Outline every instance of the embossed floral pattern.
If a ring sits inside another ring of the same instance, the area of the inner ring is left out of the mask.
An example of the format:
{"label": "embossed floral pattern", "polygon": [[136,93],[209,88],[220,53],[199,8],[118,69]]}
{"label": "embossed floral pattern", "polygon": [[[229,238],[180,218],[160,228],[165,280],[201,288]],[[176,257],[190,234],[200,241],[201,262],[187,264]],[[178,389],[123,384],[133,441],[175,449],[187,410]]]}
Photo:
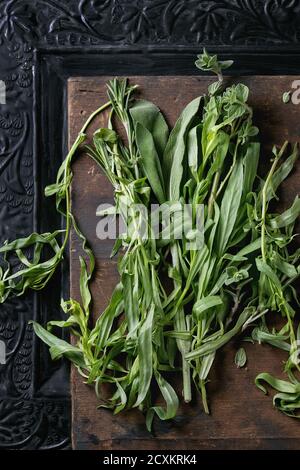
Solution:
{"label": "embossed floral pattern", "polygon": [[[66,443],[65,432],[68,428],[67,415],[67,405],[61,401],[52,402],[48,400],[44,402],[30,400],[26,401],[9,399],[5,401],[0,401],[0,414],[1,418],[0,427],[0,440],[2,448],[7,448],[24,449],[28,448],[33,449],[41,449],[45,448],[49,449],[62,448]],[[48,433],[44,433],[45,425],[48,429]]]}
{"label": "embossed floral pattern", "polygon": [[[11,40],[15,36],[28,38],[37,45],[68,46],[79,44],[97,45],[103,43],[117,43],[134,44],[138,42],[142,44],[184,44],[188,45],[212,41],[217,44],[235,43],[247,45],[251,41],[259,44],[283,42],[288,43],[298,42],[299,36],[299,0],[293,0],[180,0],[67,0],[63,1],[53,0],[9,0],[0,2],[0,35]],[[282,28],[285,23],[288,28]]]}

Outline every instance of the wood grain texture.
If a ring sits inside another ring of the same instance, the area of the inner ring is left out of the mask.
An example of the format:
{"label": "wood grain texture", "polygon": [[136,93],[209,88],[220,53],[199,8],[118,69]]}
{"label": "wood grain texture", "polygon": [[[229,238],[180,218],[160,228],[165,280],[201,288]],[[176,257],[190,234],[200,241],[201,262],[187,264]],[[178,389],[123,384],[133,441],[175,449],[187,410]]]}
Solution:
{"label": "wood grain texture", "polygon": [[[248,359],[247,367],[239,371],[234,364],[234,357],[239,344],[233,341],[229,346],[219,351],[208,385],[211,416],[204,415],[199,398],[190,405],[182,405],[177,419],[171,423],[155,423],[153,436],[146,431],[143,416],[137,411],[126,412],[116,416],[105,410],[97,410],[97,399],[93,389],[83,384],[81,378],[73,369],[72,376],[72,394],[73,410],[72,425],[73,447],[77,449],[286,449],[300,448],[300,422],[287,417],[273,409],[271,397],[264,396],[254,385],[254,379],[258,372],[267,371],[282,377],[282,363],[284,354],[269,347],[245,343]],[[94,251],[97,259],[97,272],[92,286],[94,318],[106,307],[117,280],[116,261],[109,259],[112,243],[96,240],[96,209],[100,203],[112,202],[112,189],[95,164],[86,155],[80,155],[74,165],[73,208],[78,220]],[[300,129],[300,106],[282,104],[282,94],[291,88],[292,81],[299,77],[269,76],[239,78],[251,89],[250,102],[254,109],[254,122],[260,127],[263,146],[262,160],[268,160],[273,143],[280,145],[286,138],[292,142],[299,141]],[[161,109],[172,126],[183,107],[193,98],[205,92],[212,79],[201,77],[153,77],[131,77],[132,82],[140,84],[140,96],[155,102]],[[69,113],[69,138],[72,142],[89,114],[106,101],[105,83],[109,77],[95,78],[71,78],[68,85]],[[72,235],[71,246],[71,297],[79,298],[79,270],[78,257],[80,246],[76,237]],[[300,163],[282,188],[280,208],[292,202],[300,187]],[[95,122],[96,127],[105,125],[105,115]]]}

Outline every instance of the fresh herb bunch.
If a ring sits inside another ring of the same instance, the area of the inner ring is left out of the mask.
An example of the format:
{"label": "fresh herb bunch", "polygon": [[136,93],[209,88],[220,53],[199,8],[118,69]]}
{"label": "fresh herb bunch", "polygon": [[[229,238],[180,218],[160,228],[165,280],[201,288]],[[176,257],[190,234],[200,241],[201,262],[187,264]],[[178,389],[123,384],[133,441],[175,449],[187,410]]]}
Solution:
{"label": "fresh herb bunch", "polygon": [[[297,343],[300,339],[300,327],[295,331],[295,311],[292,305],[298,303],[294,282],[300,274],[299,250],[293,251],[290,246],[295,236],[294,225],[300,211],[299,198],[283,214],[274,214],[268,208],[279,187],[292,170],[298,155],[297,146],[286,159],[287,143],[280,149],[274,148],[272,161],[265,177],[257,177],[260,149],[257,139],[258,129],[252,124],[252,111],[248,103],[249,89],[243,84],[224,87],[222,71],[231,65],[231,61],[222,62],[205,51],[195,63],[200,70],[216,72],[218,81],[210,85],[207,96],[196,98],[184,110],[170,133],[164,117],[154,104],[132,97],[136,86],[130,86],[127,80],[115,79],[108,83],[109,101],[91,116],[81,131],[59,171],[56,183],[46,188],[46,196],[56,195],[56,208],[66,219],[66,229],[60,244],[61,231],[42,235],[34,234],[27,238],[4,244],[0,251],[5,254],[0,272],[0,303],[14,295],[22,295],[28,288],[39,290],[47,284],[63,258],[71,228],[75,230],[81,239],[85,256],[80,258],[81,271],[80,280],[81,302],[70,300],[61,304],[67,320],[49,322],[46,329],[34,322],[34,331],[49,346],[52,359],[68,358],[77,368],[88,384],[94,384],[102,406],[112,409],[115,413],[136,407],[145,412],[148,430],[155,415],[164,420],[173,418],[177,413],[179,399],[167,376],[181,374],[184,401],[189,402],[192,397],[192,381],[201,394],[204,408],[208,412],[206,384],[217,351],[236,335],[253,325],[252,338],[261,343],[266,342],[287,352],[289,357],[284,367],[289,379],[283,382],[264,372],[257,377],[256,383],[264,391],[263,381],[279,391],[274,398],[274,405],[288,415],[296,416],[300,405],[300,383],[297,378]],[[111,112],[107,127],[96,132],[88,153],[101,168],[114,188],[115,200],[114,213],[129,221],[131,230],[116,240],[112,255],[120,254],[118,266],[120,277],[109,304],[91,327],[90,318],[91,295],[89,286],[95,266],[93,254],[72,213],[70,204],[71,168],[73,158],[85,139],[85,133],[93,118],[110,106]],[[147,218],[131,209],[135,203],[144,206],[148,214],[152,203],[168,205],[173,202],[190,205],[194,224],[198,206],[202,204],[204,229],[199,250],[189,250],[188,245],[195,233],[192,229],[188,237],[178,238],[176,214],[172,214],[169,239],[154,239]],[[279,330],[268,330],[267,312],[280,313],[287,323]],[[77,341],[75,346],[60,339],[51,332],[54,327],[70,328]],[[166,405],[156,407],[152,386],[155,382]],[[236,357],[236,363],[240,368],[247,362],[245,352],[241,347]],[[122,124],[126,132],[126,143],[120,138],[115,125],[116,120]],[[102,391],[103,384],[110,384],[111,396],[105,400]],[[147,236],[141,236],[141,226],[145,227]],[[47,260],[50,248],[55,254]]]}

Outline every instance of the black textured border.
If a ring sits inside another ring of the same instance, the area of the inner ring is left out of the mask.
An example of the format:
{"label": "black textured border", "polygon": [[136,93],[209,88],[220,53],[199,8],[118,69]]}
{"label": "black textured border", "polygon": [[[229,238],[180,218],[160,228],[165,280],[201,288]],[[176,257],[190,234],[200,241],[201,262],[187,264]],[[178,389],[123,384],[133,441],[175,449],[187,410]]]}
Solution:
{"label": "black textured border", "polygon": [[[66,149],[66,130],[65,99],[66,81],[69,76],[115,73],[131,74],[133,55],[136,66],[135,74],[160,74],[164,73],[193,74],[192,64],[195,53],[205,45],[237,59],[239,73],[297,73],[300,69],[299,51],[300,29],[300,0],[40,0],[0,0],[0,79],[5,81],[7,88],[7,105],[0,105],[0,242],[29,234],[33,229],[49,231],[49,220],[54,224],[59,223],[48,201],[41,203],[43,185],[53,181],[58,166]],[[59,299],[65,289],[66,276],[61,271],[50,287],[51,296],[46,292],[39,296],[31,295],[0,306],[0,338],[6,342],[8,352],[7,365],[0,365],[0,448],[31,449],[65,448],[69,441],[70,411],[68,392],[68,369],[64,363],[52,365],[44,348],[35,339],[27,320],[34,318],[43,322],[59,315]]]}

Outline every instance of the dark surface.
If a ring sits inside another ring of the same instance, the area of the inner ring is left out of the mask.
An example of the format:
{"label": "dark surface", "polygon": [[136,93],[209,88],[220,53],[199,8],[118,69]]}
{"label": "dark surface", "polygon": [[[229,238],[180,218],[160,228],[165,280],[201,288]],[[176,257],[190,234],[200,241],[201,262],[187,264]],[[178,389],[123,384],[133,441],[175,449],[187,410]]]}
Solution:
{"label": "dark surface", "polygon": [[[266,397],[254,385],[255,376],[261,372],[269,372],[284,379],[281,366],[286,354],[268,347],[245,343],[248,357],[247,368],[239,370],[234,363],[234,357],[240,343],[234,340],[225,348],[219,351],[210,376],[211,381],[207,388],[212,415],[208,416],[204,413],[199,399],[195,399],[193,405],[182,405],[175,421],[166,423],[156,421],[154,438],[147,432],[142,414],[137,411],[129,411],[113,417],[111,412],[97,409],[98,401],[92,388],[83,384],[82,379],[76,371],[72,372],[72,394],[73,414],[72,425],[73,447],[77,449],[235,449],[295,449],[299,447],[300,429],[298,420],[289,418],[272,408],[272,397]],[[109,260],[113,242],[97,240],[96,233],[97,222],[96,211],[99,204],[113,202],[111,185],[93,161],[85,155],[78,157],[74,167],[74,179],[72,196],[74,212],[81,227],[91,244],[97,259],[97,272],[92,286],[94,319],[103,311],[118,280],[115,260]],[[254,110],[254,122],[261,129],[260,138],[264,144],[261,156],[262,164],[270,158],[272,144],[281,145],[285,139],[294,142],[300,142],[300,107],[291,103],[283,105],[282,94],[291,88],[294,77],[242,77],[238,79],[250,87],[250,103]],[[212,80],[202,77],[155,77],[132,77],[131,82],[140,84],[140,96],[154,102],[161,108],[169,123],[173,125],[181,110],[190,100],[204,93]],[[105,84],[108,77],[95,78],[75,78],[69,80],[69,116],[70,142],[74,141],[78,132],[89,115],[103,103],[107,101]],[[80,300],[79,285],[80,268],[78,258],[81,251],[77,237],[73,233],[71,245],[71,297]],[[283,185],[280,195],[280,208],[292,203],[300,188],[300,161],[293,173]],[[90,134],[96,127],[106,127],[107,113],[96,120]],[[271,326],[279,318],[274,315],[269,320]]]}
{"label": "dark surface", "polygon": [[[43,187],[54,180],[57,169],[66,151],[67,125],[66,84],[69,76],[131,74],[148,74],[194,74],[193,57],[205,46],[237,61],[232,73],[297,74],[300,70],[299,42],[300,20],[300,0],[184,0],[80,0],[0,0],[0,80],[5,80],[7,87],[7,105],[0,105],[0,241],[30,234],[33,229],[49,230],[59,222],[53,208],[53,202],[44,200],[42,193]],[[69,403],[68,368],[62,363],[52,364],[46,349],[35,339],[27,321],[33,318],[42,322],[59,317],[59,298],[68,289],[67,263],[46,292],[38,296],[30,295],[0,306],[0,339],[7,341],[8,359],[6,366],[0,365],[0,447],[24,449],[65,447],[69,439],[70,408]]]}

